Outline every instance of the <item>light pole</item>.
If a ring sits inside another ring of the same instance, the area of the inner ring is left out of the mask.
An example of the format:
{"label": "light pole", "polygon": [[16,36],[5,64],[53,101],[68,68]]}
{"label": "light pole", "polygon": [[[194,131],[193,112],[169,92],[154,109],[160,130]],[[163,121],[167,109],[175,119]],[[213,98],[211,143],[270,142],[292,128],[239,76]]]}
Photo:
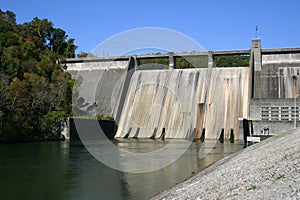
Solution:
{"label": "light pole", "polygon": [[296,105],[296,100],[299,95],[300,97],[300,94],[296,94],[294,97],[294,128],[297,128],[297,119],[296,110],[297,112]]}

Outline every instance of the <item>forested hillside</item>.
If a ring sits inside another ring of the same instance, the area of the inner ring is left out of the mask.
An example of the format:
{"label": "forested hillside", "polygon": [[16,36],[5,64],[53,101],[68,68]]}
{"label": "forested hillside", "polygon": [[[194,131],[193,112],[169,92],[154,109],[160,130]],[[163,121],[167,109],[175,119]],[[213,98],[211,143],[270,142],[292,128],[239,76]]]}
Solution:
{"label": "forested hillside", "polygon": [[28,141],[39,138],[43,138],[55,134],[54,128],[56,123],[65,119],[70,114],[71,110],[73,80],[69,74],[65,73],[59,63],[66,57],[75,57],[75,51],[77,47],[74,44],[74,39],[68,37],[65,31],[59,28],[55,28],[52,22],[47,19],[34,18],[31,22],[20,24],[16,24],[16,16],[13,12],[9,11],[4,12],[0,10],[0,112],[0,142]]}

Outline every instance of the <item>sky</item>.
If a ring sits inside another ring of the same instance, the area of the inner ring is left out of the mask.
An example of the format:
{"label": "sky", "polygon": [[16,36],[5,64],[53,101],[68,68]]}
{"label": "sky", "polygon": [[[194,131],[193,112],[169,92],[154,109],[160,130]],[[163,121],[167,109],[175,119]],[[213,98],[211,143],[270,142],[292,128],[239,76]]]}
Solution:
{"label": "sky", "polygon": [[256,37],[256,26],[258,26],[258,36],[262,41],[262,48],[300,47],[300,25],[299,16],[300,0],[253,0],[249,1],[241,0],[187,0],[183,1],[155,0],[146,1],[140,0],[127,0],[123,1],[109,0],[105,1],[99,0],[88,0],[84,1],[70,0],[0,0],[0,9],[3,11],[11,10],[17,15],[17,23],[22,23],[31,21],[34,17],[45,18],[53,22],[54,26],[65,30],[70,38],[75,38],[75,43],[78,47],[77,52],[90,52],[99,44],[109,38],[119,33],[133,29],[147,27],[157,27],[169,29],[179,32],[186,35],[194,40],[206,50],[226,50],[251,49],[251,40]]}

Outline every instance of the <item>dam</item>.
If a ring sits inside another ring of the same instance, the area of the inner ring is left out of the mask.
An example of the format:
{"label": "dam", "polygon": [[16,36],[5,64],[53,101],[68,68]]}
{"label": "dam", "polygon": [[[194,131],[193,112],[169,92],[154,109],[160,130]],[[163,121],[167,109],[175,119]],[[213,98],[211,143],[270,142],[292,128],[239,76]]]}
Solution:
{"label": "dam", "polygon": [[[138,71],[133,74],[127,97],[120,120],[119,127],[116,137],[123,137],[128,133],[130,138],[134,136],[145,138],[160,138],[164,128],[166,138],[188,138],[193,137],[199,139],[204,128],[208,134],[207,137],[216,139],[223,128],[225,131],[225,137],[229,139],[230,131],[232,129],[238,132],[239,126],[238,121],[232,120],[240,117],[247,116],[247,111],[244,105],[247,105],[248,100],[247,93],[248,90],[247,85],[248,75],[250,71],[246,68],[237,68],[235,69],[215,69],[211,70],[205,69],[195,69],[143,71]],[[223,99],[219,103],[217,99]],[[127,132],[132,129],[131,133]],[[127,116],[131,116],[128,120]]]}
{"label": "dam", "polygon": [[[216,51],[183,53],[170,52],[166,54],[156,54],[112,57],[97,57],[66,59],[66,71],[70,73],[78,85],[75,95],[76,105],[73,111],[75,117],[94,116],[98,114],[113,117],[118,126],[114,137],[123,138],[145,138],[220,139],[227,141],[242,141],[244,137],[243,118],[251,121],[252,126],[250,132],[254,134],[260,134],[266,127],[272,135],[296,126],[299,119],[299,109],[297,99],[300,90],[299,86],[300,72],[300,48],[261,49],[261,39],[253,39],[252,48],[248,50]],[[241,66],[218,66],[217,59],[235,56],[248,59],[248,64]],[[179,62],[183,59],[190,63],[192,67],[181,69]],[[156,62],[160,59],[164,64]]]}

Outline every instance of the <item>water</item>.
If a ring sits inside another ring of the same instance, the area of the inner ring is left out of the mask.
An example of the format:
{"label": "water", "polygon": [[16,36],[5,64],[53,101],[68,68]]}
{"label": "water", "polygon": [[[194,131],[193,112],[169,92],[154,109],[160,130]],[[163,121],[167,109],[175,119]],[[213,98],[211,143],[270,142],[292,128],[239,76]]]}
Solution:
{"label": "water", "polygon": [[[55,142],[24,144],[0,145],[0,191],[1,199],[66,199],[70,200],[81,199],[147,199],[172,186],[183,181],[204,168],[221,158],[242,148],[241,144],[218,144],[213,148],[208,140],[204,145],[199,142],[193,142],[191,146],[185,154],[173,164],[163,169],[150,173],[136,174],[119,172],[104,165],[92,157],[80,142]],[[125,149],[136,152],[142,152],[151,150],[155,146],[164,145],[162,141],[125,139],[113,141],[119,146]],[[199,150],[202,144],[202,149],[212,149],[206,157],[202,159],[199,158]],[[149,160],[149,163],[154,162],[159,162],[159,159],[153,161]]]}

